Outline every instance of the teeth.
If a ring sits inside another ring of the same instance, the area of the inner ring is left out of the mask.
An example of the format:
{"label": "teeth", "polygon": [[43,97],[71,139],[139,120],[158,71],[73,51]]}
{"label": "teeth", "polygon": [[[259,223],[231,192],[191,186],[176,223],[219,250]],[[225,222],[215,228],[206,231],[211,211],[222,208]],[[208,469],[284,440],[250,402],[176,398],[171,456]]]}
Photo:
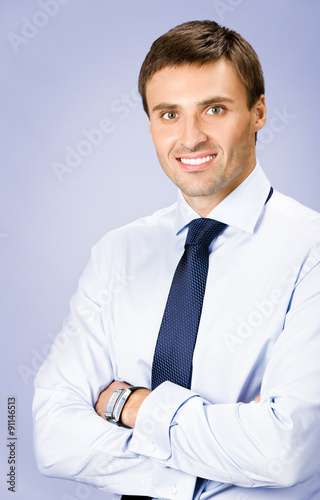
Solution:
{"label": "teeth", "polygon": [[209,156],[200,158],[192,159],[180,158],[180,160],[183,164],[192,165],[199,165],[209,161],[216,157],[216,155],[213,155]]}

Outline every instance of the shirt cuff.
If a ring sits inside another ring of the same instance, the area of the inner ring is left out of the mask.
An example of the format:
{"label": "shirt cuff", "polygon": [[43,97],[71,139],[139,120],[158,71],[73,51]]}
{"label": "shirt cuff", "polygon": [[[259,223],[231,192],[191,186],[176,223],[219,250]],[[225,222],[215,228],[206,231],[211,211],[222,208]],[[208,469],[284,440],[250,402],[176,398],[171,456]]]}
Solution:
{"label": "shirt cuff", "polygon": [[144,401],[139,409],[133,434],[129,446],[129,450],[135,453],[143,455],[160,460],[167,460],[171,458],[170,427],[172,422],[176,414],[185,403],[192,398],[200,396],[188,389],[187,389],[167,381],[163,383],[150,393]]}
{"label": "shirt cuff", "polygon": [[171,500],[193,500],[196,481],[196,477],[188,474],[179,470],[163,466],[163,468],[159,467],[158,463],[157,474],[153,478],[153,489],[156,498],[161,498]]}

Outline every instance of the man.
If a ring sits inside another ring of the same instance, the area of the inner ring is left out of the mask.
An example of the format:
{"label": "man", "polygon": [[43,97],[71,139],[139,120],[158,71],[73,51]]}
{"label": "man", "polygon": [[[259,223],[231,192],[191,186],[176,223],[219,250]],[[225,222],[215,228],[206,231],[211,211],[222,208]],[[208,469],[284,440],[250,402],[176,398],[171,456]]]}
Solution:
{"label": "man", "polygon": [[[266,122],[263,74],[256,53],[240,35],[209,21],[184,23],[161,37],[153,45],[141,68],[139,86],[160,165],[180,190],[177,203],[105,236],[95,247],[71,303],[71,312],[52,352],[35,380],[35,450],[42,474],[84,482],[116,494],[165,499],[305,499],[320,498],[320,458],[318,454],[320,402],[320,247],[320,215],[273,190],[254,156],[256,135]],[[192,240],[196,225],[215,224],[215,234],[207,244],[207,264],[188,260],[187,249],[201,249],[202,242]],[[199,289],[205,288],[205,294],[199,298]],[[185,383],[178,380],[185,373]]]}

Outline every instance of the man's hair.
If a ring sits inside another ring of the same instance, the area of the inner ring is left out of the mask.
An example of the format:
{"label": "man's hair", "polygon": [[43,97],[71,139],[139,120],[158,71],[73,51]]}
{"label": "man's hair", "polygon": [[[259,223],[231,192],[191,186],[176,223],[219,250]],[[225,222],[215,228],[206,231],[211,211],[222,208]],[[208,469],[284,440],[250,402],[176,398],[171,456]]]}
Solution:
{"label": "man's hair", "polygon": [[223,59],[231,63],[245,86],[247,94],[247,102],[249,111],[265,91],[263,73],[258,56],[250,44],[236,32],[220,26],[215,21],[191,21],[177,26],[155,40],[142,65],[139,77],[139,91],[142,97],[144,109],[149,116],[149,113],[146,97],[146,87],[148,82],[156,72],[166,67],[173,67],[185,64],[202,66]]}

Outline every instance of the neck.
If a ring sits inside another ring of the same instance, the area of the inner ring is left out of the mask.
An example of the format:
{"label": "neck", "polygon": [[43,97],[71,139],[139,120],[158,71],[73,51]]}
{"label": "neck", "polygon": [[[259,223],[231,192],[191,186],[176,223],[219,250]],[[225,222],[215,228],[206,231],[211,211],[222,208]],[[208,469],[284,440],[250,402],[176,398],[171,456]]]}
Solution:
{"label": "neck", "polygon": [[210,196],[210,201],[208,196],[191,197],[183,194],[184,198],[194,211],[201,217],[207,217],[210,212],[227,196],[218,196],[219,193],[215,193],[217,196]]}

